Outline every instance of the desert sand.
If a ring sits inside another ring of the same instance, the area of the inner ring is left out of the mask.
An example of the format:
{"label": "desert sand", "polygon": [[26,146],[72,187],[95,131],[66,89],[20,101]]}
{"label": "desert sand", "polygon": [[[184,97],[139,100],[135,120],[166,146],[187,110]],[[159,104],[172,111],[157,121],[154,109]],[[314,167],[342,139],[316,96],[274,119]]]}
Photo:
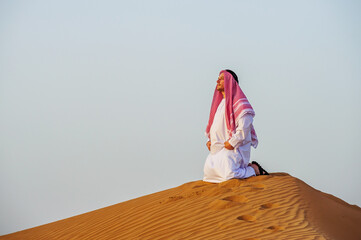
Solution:
{"label": "desert sand", "polygon": [[32,239],[36,240],[47,239],[148,239],[226,239],[261,240],[296,239],[309,240],[335,239],[346,240],[361,239],[361,210],[358,206],[349,204],[331,195],[323,193],[311,187],[302,181],[285,173],[274,173],[268,176],[259,176],[246,179],[233,179],[219,184],[207,183],[200,181],[189,182],[174,188],[141,197],[83,214],[0,237],[0,239]]}

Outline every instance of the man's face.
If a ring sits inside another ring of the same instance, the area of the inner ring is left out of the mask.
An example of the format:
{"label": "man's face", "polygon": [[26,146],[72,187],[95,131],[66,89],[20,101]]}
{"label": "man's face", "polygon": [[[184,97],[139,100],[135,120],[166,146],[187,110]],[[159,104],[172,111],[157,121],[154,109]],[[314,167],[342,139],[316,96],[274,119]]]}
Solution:
{"label": "man's face", "polygon": [[224,90],[224,73],[221,73],[218,78],[217,83],[216,89],[221,92],[225,91]]}

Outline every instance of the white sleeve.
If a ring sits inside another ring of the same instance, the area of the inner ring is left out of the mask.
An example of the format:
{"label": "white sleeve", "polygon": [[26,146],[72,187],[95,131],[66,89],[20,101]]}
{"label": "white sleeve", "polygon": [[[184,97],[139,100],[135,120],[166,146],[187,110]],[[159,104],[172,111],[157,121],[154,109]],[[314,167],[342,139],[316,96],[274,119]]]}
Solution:
{"label": "white sleeve", "polygon": [[253,122],[253,115],[251,114],[246,114],[240,118],[237,124],[236,133],[233,134],[229,141],[230,144],[234,147],[237,145],[242,145],[244,144],[244,140],[247,138],[248,134],[251,134],[251,125]]}

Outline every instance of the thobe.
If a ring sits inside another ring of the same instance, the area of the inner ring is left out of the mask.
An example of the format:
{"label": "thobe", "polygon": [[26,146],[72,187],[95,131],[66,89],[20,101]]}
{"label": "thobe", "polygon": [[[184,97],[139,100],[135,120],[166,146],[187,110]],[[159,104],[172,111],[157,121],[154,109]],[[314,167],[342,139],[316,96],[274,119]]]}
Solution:
{"label": "thobe", "polygon": [[[211,150],[206,160],[204,167],[204,176],[203,181],[218,183],[224,181],[234,178],[246,178],[256,175],[254,169],[248,165],[250,160],[251,140],[251,129],[253,121],[253,114],[246,114],[240,118],[236,124],[236,132],[230,137],[227,133],[227,128],[225,114],[225,98],[220,103],[215,114],[213,122],[210,131]],[[224,147],[224,142],[228,140],[234,148],[233,150],[229,150]]]}

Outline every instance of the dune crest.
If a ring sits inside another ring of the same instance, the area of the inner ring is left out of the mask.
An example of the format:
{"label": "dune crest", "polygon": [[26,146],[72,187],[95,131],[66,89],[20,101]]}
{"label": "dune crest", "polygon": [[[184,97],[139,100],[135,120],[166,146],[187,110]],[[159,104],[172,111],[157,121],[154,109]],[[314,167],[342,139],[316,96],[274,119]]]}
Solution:
{"label": "dune crest", "polygon": [[268,176],[259,176],[246,179],[234,179],[218,184],[207,183],[202,181],[189,182],[178,187],[155,193],[69,218],[7,235],[1,236],[0,239],[126,239],[250,239],[286,239],[320,240],[327,239],[361,239],[361,209],[355,205],[351,205],[333,196],[314,189],[300,180],[285,173],[274,173]]}

